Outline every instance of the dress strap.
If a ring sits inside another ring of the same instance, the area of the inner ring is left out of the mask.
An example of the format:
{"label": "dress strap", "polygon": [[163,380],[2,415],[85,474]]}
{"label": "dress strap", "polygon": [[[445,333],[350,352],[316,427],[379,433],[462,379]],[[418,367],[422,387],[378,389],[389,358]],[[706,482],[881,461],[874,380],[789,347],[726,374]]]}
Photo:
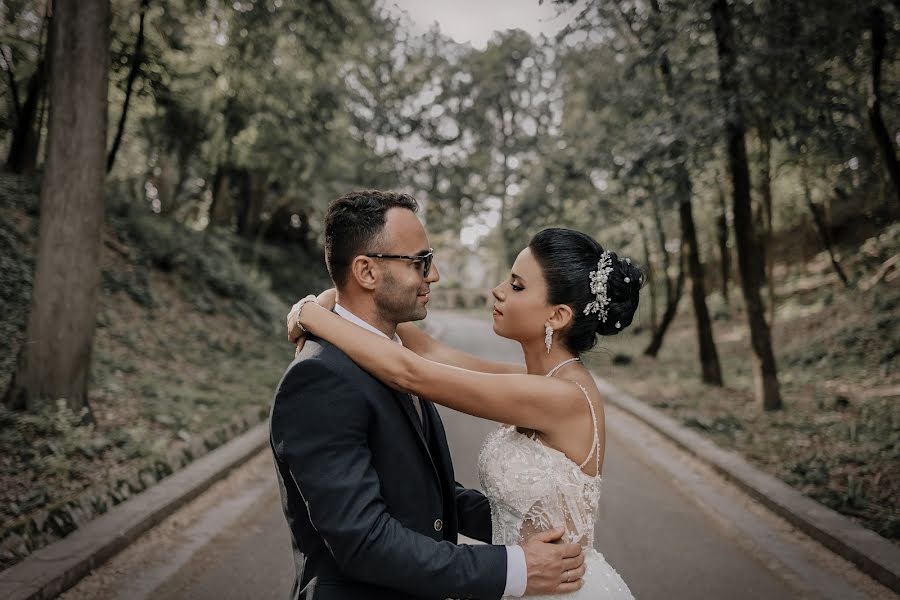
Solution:
{"label": "dress strap", "polygon": [[579,464],[579,468],[583,469],[588,462],[591,456],[595,455],[596,459],[595,464],[595,474],[599,474],[599,435],[596,412],[587,390],[578,382],[573,382],[581,389],[584,394],[591,412],[593,427],[592,447],[591,450],[583,462]]}
{"label": "dress strap", "polygon": [[552,368],[546,375],[546,377],[552,377],[563,367],[574,362],[580,362],[580,358],[576,357],[571,358],[561,362]]}
{"label": "dress strap", "polygon": [[[595,455],[595,475],[599,475],[599,432],[596,411],[588,393],[584,386],[573,380],[569,380],[580,388],[584,395],[589,407],[591,413],[593,426],[592,446],[590,451],[583,462],[578,465],[579,469],[583,469],[590,459],[591,455]],[[550,370],[546,376],[551,377],[561,368],[566,365],[581,360],[576,357],[562,362]],[[536,432],[532,432],[531,437],[544,445],[542,441],[536,436]]]}

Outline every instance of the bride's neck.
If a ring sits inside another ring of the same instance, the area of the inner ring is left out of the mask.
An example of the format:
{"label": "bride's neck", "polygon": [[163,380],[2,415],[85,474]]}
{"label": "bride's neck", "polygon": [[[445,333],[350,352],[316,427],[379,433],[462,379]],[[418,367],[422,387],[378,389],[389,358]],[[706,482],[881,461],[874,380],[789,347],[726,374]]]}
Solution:
{"label": "bride's neck", "polygon": [[532,342],[521,342],[522,347],[525,358],[526,367],[529,374],[542,375],[546,375],[552,368],[569,359],[574,358],[573,354],[565,349],[555,339],[550,352],[548,353],[544,344],[543,340]]}

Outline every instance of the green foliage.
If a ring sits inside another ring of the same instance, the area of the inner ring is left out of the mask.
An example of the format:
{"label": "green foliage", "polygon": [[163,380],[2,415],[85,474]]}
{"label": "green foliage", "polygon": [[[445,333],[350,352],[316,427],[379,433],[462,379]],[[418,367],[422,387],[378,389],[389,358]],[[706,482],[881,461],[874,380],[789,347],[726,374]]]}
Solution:
{"label": "green foliage", "polygon": [[[318,257],[309,256],[303,248],[279,248],[266,245],[258,249],[226,230],[211,227],[204,231],[196,231],[146,210],[124,204],[108,219],[118,238],[129,250],[134,267],[126,271],[104,271],[103,285],[109,292],[124,291],[137,303],[150,307],[156,306],[147,279],[151,269],[180,275],[183,288],[201,311],[211,306],[205,295],[211,292],[231,300],[237,308],[258,324],[268,323],[280,316],[281,306],[274,305],[270,291],[272,272],[279,277],[280,288],[286,292],[302,289],[309,290],[323,287],[328,278]],[[255,253],[263,268],[254,270],[251,262]]]}
{"label": "green foliage", "polygon": [[[370,147],[346,129],[353,117],[348,100],[354,94],[343,76],[355,58],[366,57],[364,52],[380,34],[393,39],[387,20],[377,12],[373,2],[332,1],[311,3],[240,2],[236,3],[151,2],[147,16],[145,51],[128,129],[114,177],[133,183],[157,212],[170,213],[192,227],[203,229],[211,218],[250,237],[288,234],[302,244],[315,240],[305,228],[329,200],[350,186],[396,185],[396,178],[386,180],[370,176],[365,163],[381,160]],[[114,2],[112,108],[124,101],[123,88],[138,26],[132,3]],[[216,216],[208,213],[214,196],[220,205]],[[299,216],[294,234],[284,221],[292,222]],[[344,169],[349,158],[354,174]],[[214,189],[223,173],[223,188]]]}
{"label": "green foliage", "polygon": [[[26,91],[29,80],[35,72],[39,58],[42,38],[46,38],[46,29],[42,18],[43,14],[40,3],[29,0],[5,0],[0,9],[0,43],[3,47],[2,68],[5,81],[0,91],[0,140],[9,144],[8,134],[17,124],[17,101],[19,109],[25,101]],[[16,94],[12,90],[12,86],[16,86]]]}
{"label": "green foliage", "polygon": [[[715,260],[711,235],[719,191],[726,188],[715,44],[705,4],[687,2],[638,3],[589,1],[556,40],[536,39],[521,31],[498,32],[484,50],[458,44],[434,28],[419,36],[405,17],[394,17],[373,0],[298,3],[257,0],[233,3],[178,0],[147,5],[144,46],[122,145],[111,179],[161,212],[197,230],[211,223],[236,230],[249,240],[265,239],[312,249],[321,238],[321,216],[329,200],[353,188],[404,188],[419,195],[430,230],[457,237],[468,226],[479,230],[483,245],[504,269],[527,237],[548,224],[576,227],[601,236],[604,242],[637,256],[635,218],[647,218],[652,198],[666,213],[674,194],[674,169],[687,166],[694,184],[695,214],[708,263]],[[868,220],[896,218],[896,211],[885,210],[886,176],[866,116],[869,86],[868,5],[793,0],[740,3],[734,7],[742,96],[750,122],[749,140],[757,204],[771,187],[775,232],[809,227],[800,174],[809,177],[815,202],[825,205],[836,227],[864,211]],[[139,24],[134,1],[113,1],[110,91],[111,115],[121,112]],[[10,1],[3,30],[16,63],[14,79],[21,89],[36,64],[40,21],[35,5]],[[889,31],[883,78],[884,116],[890,128],[900,120],[897,71],[900,31],[895,7],[882,3]],[[10,90],[3,88],[0,111],[11,124]],[[660,76],[662,54],[669,58],[669,84]],[[663,226],[674,229],[675,218],[665,213]]]}
{"label": "green foliage", "polygon": [[[18,346],[18,340],[22,336],[31,302],[31,293],[33,280],[34,258],[29,250],[30,227],[20,225],[13,217],[18,213],[36,211],[37,198],[30,179],[6,175],[0,175],[0,337],[10,349]],[[0,389],[6,389],[17,359],[16,352],[7,351],[0,354]]]}
{"label": "green foliage", "polygon": [[88,420],[88,412],[86,408],[77,413],[68,407],[65,399],[58,399],[55,405],[44,406],[36,412],[28,413],[0,408],[0,446],[7,448],[19,448],[19,460],[26,460],[37,474],[54,478],[81,479],[88,473],[89,465],[82,459],[90,456],[101,442],[95,439],[94,427]]}
{"label": "green foliage", "polygon": [[[131,425],[100,431],[58,406],[31,416],[0,410],[0,469],[24,488],[8,492],[10,518],[57,501],[48,489],[29,489],[22,473],[70,482],[75,490],[94,462],[155,461],[165,445],[184,443],[189,456],[222,442],[228,431],[198,442],[201,432],[245,409],[261,411],[259,390],[274,386],[283,356],[267,344],[284,311],[271,290],[290,300],[329,285],[321,258],[322,216],[329,200],[354,188],[398,188],[416,193],[430,232],[450,248],[440,259],[455,260],[462,233],[475,231],[479,267],[503,273],[528,238],[542,226],[563,225],[586,231],[623,255],[643,256],[637,220],[671,240],[648,257],[658,274],[664,254],[678,255],[675,172],[688,169],[703,258],[710,278],[719,262],[715,224],[720,215],[719,195],[729,189],[722,137],[724,121],[713,32],[706,2],[590,0],[556,40],[533,37],[519,30],[498,32],[484,50],[456,43],[435,27],[420,36],[405,17],[393,17],[375,0],[275,1],[149,0],[142,55],[135,56],[139,0],[113,0],[109,97],[112,126],[124,110],[126,83],[134,63],[139,65],[117,161],[110,175],[102,302],[93,376],[99,406],[130,409]],[[824,273],[802,263],[822,249],[810,226],[808,199],[821,209],[853,281],[866,282],[897,253],[900,230],[892,187],[869,124],[871,58],[869,8],[877,5],[886,16],[887,44],[882,83],[884,121],[894,133],[900,122],[900,20],[894,4],[764,0],[732,3],[742,102],[746,112],[756,220],[764,232],[767,193],[771,193],[773,252],[788,274],[776,284]],[[818,500],[864,519],[892,538],[900,534],[900,520],[878,508],[896,488],[892,474],[873,471],[898,456],[896,398],[865,400],[830,389],[810,403],[761,420],[729,396],[726,408],[708,415],[691,403],[707,391],[691,387],[682,399],[657,402],[692,427],[768,462],[774,454],[790,457],[769,468]],[[899,295],[888,279],[854,296],[834,288],[804,292],[800,282],[780,300],[779,315],[828,313],[832,327],[813,324],[777,347],[788,393],[821,381],[895,380]],[[36,179],[0,177],[0,335],[12,350],[20,345],[30,299],[39,206]],[[0,150],[8,151],[24,94],[42,56],[43,2],[8,0],[0,9],[3,81],[0,85]],[[746,343],[732,353],[729,395],[750,387]],[[143,479],[114,476],[112,495],[99,495],[95,504],[106,507],[143,488]],[[39,529],[65,534],[77,524],[81,508],[55,511]],[[677,366],[652,364],[661,389],[698,367],[680,357]],[[627,337],[634,345],[611,359],[622,371],[640,368],[645,340]],[[712,297],[716,329],[732,326],[737,307]],[[0,353],[0,389],[5,388],[17,354]],[[838,440],[838,451],[827,453],[795,441]],[[165,322],[172,304],[188,302],[177,328]],[[180,465],[161,460],[149,468],[159,478]],[[459,271],[443,283],[471,286]],[[133,327],[134,314],[153,327]],[[231,326],[239,340],[220,335]]]}

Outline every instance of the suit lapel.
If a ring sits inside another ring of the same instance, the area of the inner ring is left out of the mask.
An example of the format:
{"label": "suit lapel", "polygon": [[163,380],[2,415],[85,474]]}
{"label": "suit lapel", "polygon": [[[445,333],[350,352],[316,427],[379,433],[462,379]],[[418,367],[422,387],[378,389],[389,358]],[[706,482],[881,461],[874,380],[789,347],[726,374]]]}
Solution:
{"label": "suit lapel", "polygon": [[437,459],[443,469],[444,478],[452,488],[454,481],[454,477],[451,458],[444,428],[438,412],[434,404],[419,397],[422,403],[423,411],[428,413],[428,421],[431,425],[431,438],[433,442],[432,448],[434,449]]}
{"label": "suit lapel", "polygon": [[[415,431],[422,448],[428,457],[436,475],[440,481],[439,471],[424,436],[423,425],[413,405],[412,400],[408,394],[400,392],[394,391],[395,396],[403,409],[403,411],[410,423],[410,425]],[[423,412],[425,409],[425,404],[431,404],[423,401]]]}

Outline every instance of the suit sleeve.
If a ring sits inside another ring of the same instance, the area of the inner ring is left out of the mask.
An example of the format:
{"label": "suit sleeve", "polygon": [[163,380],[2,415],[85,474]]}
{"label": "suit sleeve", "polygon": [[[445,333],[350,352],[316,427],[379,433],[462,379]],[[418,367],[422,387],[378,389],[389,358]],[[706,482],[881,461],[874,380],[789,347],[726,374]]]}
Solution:
{"label": "suit sleeve", "polygon": [[285,376],[276,394],[271,425],[274,452],[286,463],[307,507],[311,521],[342,570],[354,579],[420,596],[426,590],[433,598],[462,597],[500,598],[504,590],[506,577],[506,552],[502,546],[459,546],[445,541],[439,542],[406,528],[389,514],[380,493],[380,482],[372,462],[367,440],[369,409],[365,391],[354,386],[319,359],[311,358],[296,363]]}
{"label": "suit sleeve", "polygon": [[485,496],[479,491],[465,488],[456,482],[455,487],[457,512],[459,519],[459,527],[460,533],[474,539],[490,544],[492,540],[492,523],[489,502]]}

